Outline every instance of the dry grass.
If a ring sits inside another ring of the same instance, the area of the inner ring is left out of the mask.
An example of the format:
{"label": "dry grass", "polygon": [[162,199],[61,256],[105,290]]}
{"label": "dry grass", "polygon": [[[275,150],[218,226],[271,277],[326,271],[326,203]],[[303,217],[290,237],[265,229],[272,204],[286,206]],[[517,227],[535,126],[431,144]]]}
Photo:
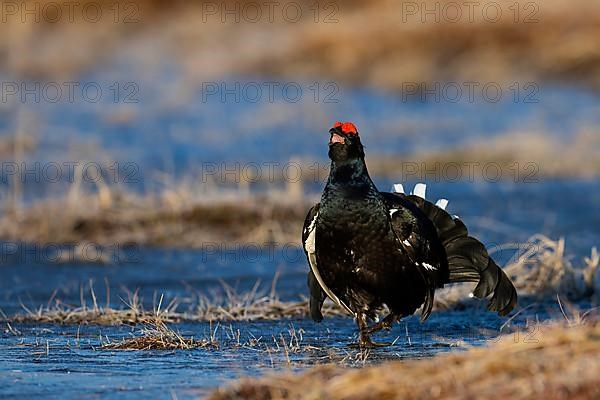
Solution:
{"label": "dry grass", "polygon": [[[108,305],[103,307],[98,304],[97,297],[91,283],[89,296],[85,297],[82,288],[80,306],[67,305],[53,297],[47,305],[34,310],[25,307],[25,313],[12,317],[9,321],[64,324],[135,325],[157,316],[166,323],[189,321],[247,321],[304,318],[308,316],[308,300],[281,301],[276,292],[277,275],[266,292],[258,281],[249,292],[240,293],[222,282],[222,294],[210,296],[203,294],[193,294],[194,303],[188,306],[187,311],[177,311],[180,304],[177,299],[171,300],[165,307],[155,306],[153,310],[144,310],[137,292],[127,292],[126,309],[113,309]],[[600,295],[600,257],[596,249],[592,249],[590,257],[584,258],[585,265],[574,267],[564,251],[564,239],[553,241],[542,235],[535,235],[527,243],[514,245],[517,251],[511,262],[505,267],[505,271],[511,276],[520,295],[533,297],[542,300],[561,296],[566,300],[578,300]],[[458,305],[475,304],[468,296],[474,284],[459,284],[436,292],[434,308],[439,310],[452,308]],[[324,316],[346,316],[346,312],[331,302],[326,302],[323,309]],[[110,292],[107,287],[106,300],[110,304]],[[495,251],[512,247],[508,245],[493,249]]]}
{"label": "dry grass", "polygon": [[565,254],[565,239],[552,240],[542,235],[534,235],[521,250],[515,260],[504,269],[513,279],[517,287],[521,292],[541,296],[553,295],[557,293],[563,293],[575,300],[588,296],[595,292],[600,294],[600,287],[598,283],[600,270],[598,268],[600,259],[596,248],[592,248],[590,256],[584,259],[584,265],[580,267],[573,267],[570,257]]}
{"label": "dry grass", "polygon": [[218,348],[218,343],[214,338],[197,340],[192,337],[188,338],[184,337],[178,332],[172,329],[166,325],[165,321],[160,318],[160,316],[156,316],[151,318],[144,318],[142,322],[143,327],[139,334],[134,337],[121,340],[123,341],[104,343],[101,349],[116,350],[187,350],[199,348]]}
{"label": "dry grass", "polygon": [[[275,291],[276,278],[268,294],[260,288],[260,282],[256,283],[253,289],[245,293],[238,293],[231,287],[222,282],[224,295],[215,295],[211,297],[204,295],[197,296],[197,301],[184,312],[177,311],[179,304],[178,299],[173,299],[164,307],[157,305],[151,310],[145,310],[137,292],[127,292],[126,308],[118,309],[99,305],[93,287],[90,288],[89,296],[85,298],[82,291],[80,306],[68,305],[53,297],[47,305],[34,310],[23,306],[25,313],[7,319],[13,322],[26,323],[105,325],[111,326],[144,324],[146,321],[158,318],[165,323],[173,323],[187,321],[247,321],[303,318],[308,316],[308,300],[288,301],[281,301]],[[323,312],[324,316],[346,315],[345,311],[329,302],[324,305]]]}
{"label": "dry grass", "polygon": [[[163,187],[153,192],[137,193],[120,186],[98,181],[91,187],[83,187],[80,176],[76,175],[74,181],[67,186],[61,196],[42,198],[26,205],[18,201],[6,203],[0,211],[0,239],[27,243],[80,244],[74,250],[75,261],[86,262],[80,250],[92,246],[131,245],[168,246],[182,248],[204,248],[208,245],[221,244],[249,244],[264,246],[291,244],[300,246],[300,234],[306,211],[319,199],[317,194],[306,194],[302,182],[287,183],[282,181],[272,182],[266,191],[251,192],[241,183],[236,187],[225,182],[222,187],[190,177],[176,182],[167,179]],[[411,177],[435,174],[441,179],[454,174],[454,167],[448,172],[443,172],[447,165],[459,166],[465,179],[473,173],[476,178],[486,176],[481,170],[490,162],[500,162],[502,178],[524,181],[555,175],[597,176],[600,166],[585,161],[585,169],[581,161],[596,159],[584,155],[595,151],[597,140],[589,135],[582,135],[591,140],[577,139],[578,144],[558,156],[559,144],[548,145],[557,151],[527,152],[528,145],[518,152],[504,151],[502,146],[492,146],[494,150],[483,152],[478,145],[459,154],[451,152],[447,155],[423,155],[419,158],[406,157],[400,160],[372,157],[366,159],[370,169],[375,176],[398,176],[399,172],[408,173],[402,164],[417,160],[413,164],[419,168]],[[328,164],[324,163],[318,175],[304,174],[307,179],[316,179],[322,183],[328,175]],[[554,164],[556,168],[545,168],[551,165],[549,158],[563,161]],[[7,193],[7,198],[18,199],[18,193]],[[304,170],[309,170],[310,161],[303,161]],[[529,142],[534,144],[544,142],[540,137]],[[475,170],[468,162],[478,164]],[[111,260],[94,260],[107,263]],[[498,172],[492,168],[492,176]]]}
{"label": "dry grass", "polygon": [[275,363],[272,354],[281,354],[285,363],[292,364],[291,355],[300,353],[317,351],[323,349],[310,345],[304,344],[303,329],[297,330],[291,323],[286,335],[282,332],[277,336],[273,335],[270,340],[250,334],[247,340],[242,340],[242,334],[239,329],[235,330],[230,324],[228,329],[217,323],[214,327],[211,322],[208,338],[198,339],[191,337],[185,337],[177,331],[169,327],[158,312],[155,316],[145,318],[141,329],[129,338],[125,338],[119,341],[111,342],[107,337],[107,342],[102,344],[101,349],[106,350],[166,350],[219,349],[223,347],[234,349],[250,349],[254,351],[267,353],[270,357],[271,363]]}
{"label": "dry grass", "polygon": [[[235,186],[225,181],[221,186],[189,177],[176,182],[166,178],[163,186],[155,191],[137,193],[118,185],[110,185],[101,180],[90,186],[82,185],[81,171],[77,171],[75,178],[58,197],[43,197],[26,205],[20,199],[21,185],[10,185],[6,197],[12,200],[0,208],[0,239],[28,243],[79,244],[73,253],[76,261],[85,262],[85,257],[77,250],[85,249],[83,245],[106,246],[118,244],[125,246],[133,244],[185,248],[202,248],[210,244],[252,244],[262,246],[290,244],[299,245],[301,228],[306,212],[318,199],[317,194],[305,194],[304,182],[287,183],[282,181],[270,182],[267,190],[251,193],[243,182]],[[440,180],[453,179],[456,172],[466,179],[472,175],[476,178],[487,176],[482,169],[492,162],[501,167],[501,178],[534,183],[545,176],[599,176],[600,164],[593,162],[599,136],[588,133],[577,136],[573,145],[566,146],[546,140],[541,136],[530,137],[525,141],[510,137],[498,140],[502,146],[477,145],[455,152],[409,156],[396,159],[372,157],[366,158],[373,176],[397,177],[400,173],[408,175],[407,162],[418,169],[405,178],[437,176]],[[328,163],[323,163],[318,175],[304,174],[305,178],[324,182],[328,174]],[[308,171],[311,163],[306,160],[300,164]],[[489,174],[494,178],[499,171],[494,167]],[[99,260],[107,264],[111,260]]]}
{"label": "dry grass", "polygon": [[[92,243],[98,246],[108,246],[118,244],[126,246],[131,244],[196,248],[223,243],[250,243],[260,246],[291,244],[299,244],[299,235],[307,209],[314,204],[315,198],[297,196],[298,191],[292,184],[280,189],[273,189],[261,194],[252,194],[241,188],[216,188],[200,182],[184,182],[170,185],[156,193],[138,194],[99,182],[96,188],[82,189],[76,179],[61,197],[44,199],[26,206],[8,207],[0,214],[0,236],[3,240],[36,243]],[[77,261],[85,261],[83,256]]]}
{"label": "dry grass", "polygon": [[[175,300],[170,302],[164,307],[159,307],[152,311],[144,310],[137,291],[133,292],[127,292],[126,309],[114,309],[110,307],[110,289],[107,285],[106,305],[102,306],[98,302],[96,293],[90,281],[89,297],[85,295],[82,287],[80,291],[80,306],[64,304],[60,299],[55,299],[55,292],[46,306],[41,306],[34,310],[22,305],[25,312],[10,319],[16,323],[31,322],[36,323],[85,325],[89,324],[113,326],[143,324],[147,321],[154,319],[159,319],[164,322],[177,322],[181,320],[181,315],[173,311],[178,306]],[[160,302],[162,306],[162,296]]]}
{"label": "dry grass", "polygon": [[318,366],[305,373],[276,375],[255,380],[247,379],[216,391],[209,397],[214,400],[249,398],[256,399],[366,399],[474,398],[499,399],[512,398],[523,399],[528,398],[551,399],[576,398],[598,398],[600,394],[600,324],[596,319],[567,328],[559,324],[536,328],[533,333],[517,341],[513,335],[505,336],[488,348],[476,348],[463,353],[438,356],[431,360],[386,363],[382,365],[350,370],[334,366]]}
{"label": "dry grass", "polygon": [[[240,295],[231,287],[223,283],[223,287],[225,291],[225,297],[221,299],[209,298],[205,296],[200,297],[198,305],[193,312],[194,317],[204,321],[215,321],[219,320],[231,321],[276,320],[287,318],[300,318],[308,316],[308,300],[290,301],[281,301],[275,291],[277,276],[273,282],[269,293],[265,293],[259,290],[260,282],[256,283],[251,291]],[[327,316],[346,315],[344,311],[332,303],[326,303],[322,313]]]}
{"label": "dry grass", "polygon": [[[86,23],[77,11],[75,24],[63,18],[59,23],[34,23],[31,18],[23,24],[18,15],[0,26],[0,53],[5,56],[0,60],[5,70],[21,75],[68,76],[109,60],[119,49],[126,47],[132,56],[148,64],[158,64],[157,53],[179,62],[183,72],[200,81],[216,76],[244,73],[252,75],[299,77],[324,77],[355,84],[374,86],[390,90],[401,90],[403,82],[429,82],[433,80],[513,80],[518,77],[534,80],[579,80],[598,87],[600,60],[595,40],[600,34],[600,3],[596,1],[556,1],[549,3],[532,3],[539,7],[534,16],[537,23],[522,23],[532,10],[521,3],[518,23],[507,3],[502,10],[502,18],[496,22],[487,22],[482,11],[488,0],[478,4],[473,21],[468,20],[469,10],[464,8],[459,22],[453,22],[443,14],[436,23],[431,15],[425,24],[420,13],[406,18],[402,2],[390,0],[338,2],[337,23],[321,22],[332,11],[321,3],[320,23],[315,23],[312,1],[301,1],[304,17],[297,23],[286,22],[282,17],[283,4],[276,10],[274,23],[268,21],[266,8],[259,23],[230,21],[222,24],[219,13],[203,20],[202,3],[179,2],[174,4],[147,0],[134,2],[140,9],[136,24],[113,23],[113,1],[100,1],[105,17],[97,23]],[[428,0],[421,7],[444,9],[449,0],[438,1]],[[264,37],[270,37],[271,45],[264,46]],[[229,7],[245,3],[229,1]],[[66,7],[61,14],[67,15]]]}

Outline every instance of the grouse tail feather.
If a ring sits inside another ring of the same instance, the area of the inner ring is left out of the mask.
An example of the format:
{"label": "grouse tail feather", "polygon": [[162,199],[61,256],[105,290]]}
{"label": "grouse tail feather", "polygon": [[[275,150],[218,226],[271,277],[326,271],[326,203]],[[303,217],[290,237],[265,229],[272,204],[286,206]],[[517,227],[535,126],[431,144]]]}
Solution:
{"label": "grouse tail feather", "polygon": [[434,225],[447,257],[449,270],[449,283],[464,282],[478,282],[472,293],[475,297],[485,298],[491,295],[488,305],[488,309],[504,316],[514,309],[517,303],[517,292],[511,280],[489,255],[484,245],[468,233],[468,229],[458,216],[451,216],[445,209],[449,202],[445,199],[441,199],[435,204],[425,200],[425,184],[417,184],[412,195],[405,195],[407,199],[416,205]]}

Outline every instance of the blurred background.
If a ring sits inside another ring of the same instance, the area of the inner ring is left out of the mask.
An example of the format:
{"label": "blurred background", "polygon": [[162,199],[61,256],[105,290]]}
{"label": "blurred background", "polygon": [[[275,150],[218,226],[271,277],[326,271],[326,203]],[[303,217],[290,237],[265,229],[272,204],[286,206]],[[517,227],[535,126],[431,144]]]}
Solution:
{"label": "blurred background", "polygon": [[[517,217],[515,223],[533,224],[527,234],[546,229],[558,235],[562,209],[575,205],[578,213],[598,204],[599,144],[599,3],[595,1],[511,2],[377,1],[334,2],[284,1],[276,4],[239,1],[200,2],[102,1],[67,3],[47,1],[3,1],[0,29],[0,79],[3,85],[0,106],[0,155],[3,161],[1,194],[5,214],[22,213],[36,201],[70,197],[70,213],[82,205],[81,196],[94,194],[79,213],[101,212],[134,193],[177,212],[210,199],[224,200],[224,185],[243,193],[273,190],[283,184],[288,200],[319,192],[328,170],[325,143],[329,126],[337,119],[356,123],[366,143],[370,172],[384,187],[393,181],[429,181],[441,197],[449,183],[475,183],[459,190],[487,190],[485,198],[502,197],[500,214],[487,205],[473,213],[487,220],[506,214],[519,215],[524,206],[511,193],[497,194],[523,182],[518,191],[533,192],[538,206],[528,210],[529,222]],[[7,226],[19,220],[9,219],[0,231],[4,237],[43,240],[40,233]],[[45,222],[60,232],[82,225],[65,216]],[[572,227],[585,237],[596,223]],[[593,200],[568,199],[574,193],[585,193]],[[45,208],[30,226],[49,218]]]}
{"label": "blurred background", "polygon": [[[449,191],[467,199],[485,190],[484,199],[459,208],[460,212],[479,216],[482,223],[510,215],[511,222],[529,229],[489,238],[495,242],[526,238],[529,234],[545,230],[554,235],[576,234],[582,238],[581,250],[587,250],[596,232],[598,209],[599,141],[599,3],[595,1],[512,2],[378,1],[333,2],[285,1],[276,4],[239,1],[200,2],[102,1],[67,3],[47,1],[3,1],[0,29],[0,79],[3,85],[0,106],[0,155],[3,160],[1,193],[5,222],[0,232],[5,238],[45,241],[41,225],[53,227],[52,237],[89,235],[99,229],[70,214],[103,215],[101,210],[126,206],[125,196],[139,206],[152,199],[151,212],[163,207],[178,214],[203,202],[226,200],[225,186],[232,197],[261,192],[273,199],[275,191],[299,206],[298,222],[306,204],[298,200],[320,191],[328,170],[325,143],[329,126],[337,119],[356,123],[366,143],[370,172],[383,188],[395,181],[428,181],[440,197]],[[54,206],[57,212],[48,212],[49,200],[63,199],[70,207]],[[125,239],[143,243],[161,241],[143,234]],[[299,224],[292,224],[293,229],[280,228],[294,241]],[[562,220],[579,220],[570,213],[585,214],[580,225]],[[33,204],[42,199],[46,205],[36,215]],[[16,225],[30,214],[27,231]]]}
{"label": "blurred background", "polygon": [[[573,273],[575,267],[597,268],[600,221],[600,0],[507,1],[385,0],[357,1],[216,1],[86,0],[74,1],[0,1],[0,246],[0,314],[14,315],[48,305],[80,304],[94,281],[135,291],[151,310],[161,293],[196,311],[199,297],[189,292],[213,293],[225,282],[238,290],[255,292],[254,283],[280,277],[277,293],[286,301],[304,295],[306,267],[299,234],[308,208],[318,200],[329,170],[327,152],[328,130],[336,120],[356,123],[366,148],[368,171],[381,190],[401,181],[408,192],[416,182],[428,183],[428,199],[448,198],[450,207],[491,250],[501,265],[518,265],[524,293],[537,293],[542,285],[554,295],[564,275],[581,298],[588,298],[593,276]],[[226,378],[257,371],[244,369],[257,363],[253,352],[241,363],[194,354],[206,367],[241,368],[233,373],[187,370],[197,381],[179,382],[163,364],[154,364],[159,371],[151,382],[135,361],[100,357],[90,349],[75,354],[60,349],[44,362],[97,375],[81,362],[89,356],[116,375],[132,372],[131,381],[115,378],[119,385],[145,385],[161,396],[169,385],[210,387]],[[471,332],[472,324],[440,312],[428,329],[409,319],[411,330],[431,329],[412,341],[423,341],[425,350],[399,355],[390,349],[385,358],[429,356],[444,349],[427,341],[434,332],[475,345],[489,339],[491,333]],[[352,321],[342,318],[316,327],[305,319],[298,323],[316,340],[339,346],[334,327],[344,326],[343,336],[352,337]],[[4,372],[38,368],[9,333]],[[61,327],[62,339],[31,326],[21,329],[30,343],[42,338],[64,344],[74,329]],[[285,329],[287,321],[243,326],[258,337]],[[83,384],[57,374],[38,390],[64,390],[56,382]],[[479,321],[496,335],[501,322],[498,318],[478,315]],[[526,325],[527,318],[548,313],[533,308],[513,322]],[[549,266],[533,277],[519,269],[532,266]],[[123,301],[106,295],[107,307],[123,308]],[[194,334],[213,326],[193,324],[183,327]],[[112,338],[128,335],[127,326],[108,331]],[[189,359],[173,357],[172,364],[189,369]],[[85,381],[92,391],[100,390],[94,379]],[[310,356],[302,362],[319,363],[323,359]],[[22,378],[10,372],[7,381]]]}

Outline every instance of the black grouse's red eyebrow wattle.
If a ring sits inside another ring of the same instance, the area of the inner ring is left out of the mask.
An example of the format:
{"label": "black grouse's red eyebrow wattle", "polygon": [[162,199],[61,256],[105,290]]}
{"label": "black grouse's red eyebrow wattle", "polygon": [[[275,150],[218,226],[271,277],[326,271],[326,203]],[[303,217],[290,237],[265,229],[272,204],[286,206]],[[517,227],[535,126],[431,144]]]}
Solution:
{"label": "black grouse's red eyebrow wattle", "polygon": [[340,128],[342,132],[346,134],[357,135],[358,131],[356,127],[353,123],[349,122],[345,122],[343,123],[339,121],[337,121],[332,127],[332,129],[335,129]]}

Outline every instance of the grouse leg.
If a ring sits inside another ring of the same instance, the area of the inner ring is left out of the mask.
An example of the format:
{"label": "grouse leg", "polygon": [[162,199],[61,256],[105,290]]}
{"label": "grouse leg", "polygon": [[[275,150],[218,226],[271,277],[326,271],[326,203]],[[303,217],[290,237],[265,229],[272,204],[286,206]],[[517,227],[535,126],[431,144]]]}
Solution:
{"label": "grouse leg", "polygon": [[382,330],[388,330],[391,328],[392,324],[396,319],[396,315],[392,313],[390,313],[383,319],[368,329],[368,333],[371,334],[378,332]]}
{"label": "grouse leg", "polygon": [[363,348],[372,347],[381,347],[390,345],[390,343],[381,343],[373,342],[370,337],[370,330],[367,325],[367,317],[365,313],[359,313],[357,317],[357,323],[359,328],[360,336],[359,343],[359,347]]}

